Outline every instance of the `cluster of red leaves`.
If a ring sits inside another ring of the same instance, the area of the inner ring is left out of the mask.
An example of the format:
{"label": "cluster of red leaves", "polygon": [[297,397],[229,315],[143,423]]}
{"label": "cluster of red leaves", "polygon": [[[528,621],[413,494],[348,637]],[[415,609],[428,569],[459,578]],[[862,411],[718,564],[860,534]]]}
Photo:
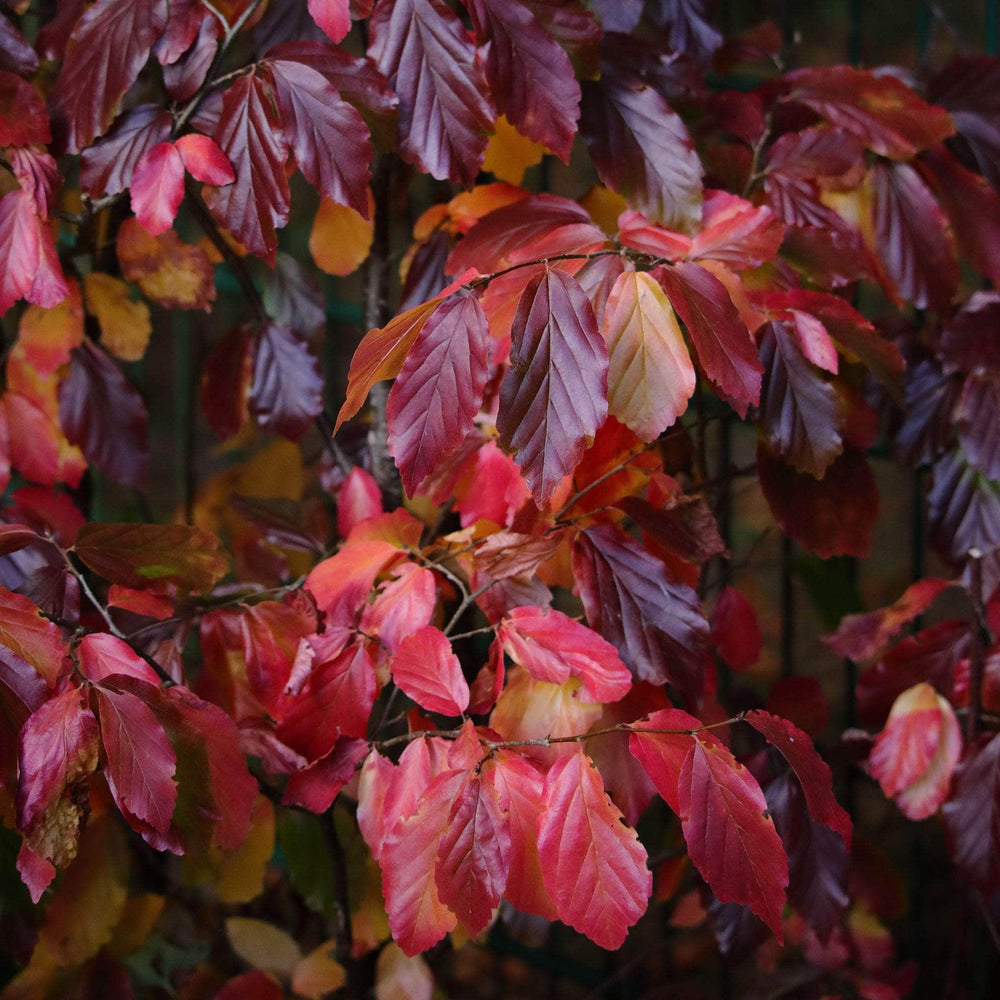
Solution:
{"label": "cluster of red leaves", "polygon": [[[285,810],[326,814],[342,794],[357,802],[357,824],[379,871],[389,932],[409,959],[457,929],[479,935],[501,904],[570,925],[608,949],[618,947],[649,904],[653,871],[635,826],[657,792],[677,817],[689,859],[710,892],[709,914],[724,951],[766,928],[811,947],[814,965],[901,996],[890,958],[853,968],[840,952],[865,941],[864,916],[847,896],[851,826],[809,733],[759,709],[735,722],[717,701],[716,669],[752,666],[761,643],[750,601],[727,587],[708,617],[699,592],[703,565],[727,552],[695,468],[671,452],[699,386],[756,428],[759,485],[782,532],[820,556],[868,554],[879,499],[866,455],[887,413],[901,459],[934,469],[928,501],[935,540],[964,578],[984,633],[997,615],[1000,539],[997,293],[979,290],[960,305],[961,260],[992,282],[1000,259],[999,121],[987,96],[996,61],[956,61],[929,84],[926,99],[894,75],[839,67],[788,72],[749,92],[707,91],[703,70],[721,42],[695,4],[659,4],[665,48],[631,38],[642,5],[548,0],[310,1],[308,25],[293,3],[100,0],[66,5],[32,44],[3,16],[0,155],[18,185],[0,197],[0,309],[17,325],[0,402],[0,704],[0,799],[22,839],[17,866],[36,903],[64,867],[57,900],[82,890],[76,853],[98,850],[116,815],[152,848],[214,866],[252,840],[261,787]],[[202,401],[208,424],[222,439],[264,431],[298,442],[324,414],[324,384],[313,340],[325,317],[302,264],[277,251],[300,174],[323,202],[310,245],[318,263],[339,274],[318,219],[332,219],[355,264],[365,258],[373,225],[369,177],[375,154],[470,190],[430,209],[417,224],[399,314],[360,340],[334,430],[354,419],[375,384],[388,378],[387,439],[408,503],[388,512],[369,473],[324,474],[336,497],[336,537],[318,498],[256,496],[228,480],[223,492],[236,577],[218,534],[186,525],[90,523],[70,496],[89,468],[138,490],[147,482],[147,403],[115,360],[142,357],[134,332],[149,306],[211,309],[220,258],[243,279],[251,312],[218,339],[203,366]],[[830,641],[841,655],[875,662],[860,681],[860,717],[877,735],[866,766],[913,820],[943,811],[956,865],[984,895],[997,891],[997,737],[979,733],[981,709],[995,710],[997,651],[961,622],[945,621],[886,647],[946,584],[926,580],[885,611],[845,622]],[[474,186],[483,165],[509,154],[497,115],[520,137],[567,161],[578,132],[603,187],[580,202],[498,181]],[[844,290],[867,281],[891,303],[926,310],[927,326],[885,334],[848,303]],[[96,222],[114,228],[119,278],[96,249],[81,281],[70,275]],[[78,164],[79,195],[60,202],[58,158]],[[177,216],[203,224],[209,242],[185,243],[173,228]],[[364,56],[340,46],[354,20],[366,19]],[[75,956],[91,976],[103,941]],[[135,219],[104,214],[128,193]],[[954,709],[968,705],[972,720],[964,745]],[[45,97],[39,56],[59,67]],[[275,268],[254,285],[256,257]]]}

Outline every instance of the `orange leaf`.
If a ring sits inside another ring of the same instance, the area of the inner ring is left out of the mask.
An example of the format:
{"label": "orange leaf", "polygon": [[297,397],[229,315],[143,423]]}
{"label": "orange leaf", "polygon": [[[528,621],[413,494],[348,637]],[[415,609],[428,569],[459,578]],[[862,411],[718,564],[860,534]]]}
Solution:
{"label": "orange leaf", "polygon": [[336,203],[328,198],[323,198],[314,220],[309,240],[309,249],[317,266],[327,273],[338,276],[345,276],[354,272],[367,258],[372,243],[374,228],[374,200],[369,190],[369,218],[365,219],[352,207]]}
{"label": "orange leaf", "polygon": [[149,309],[145,302],[132,300],[127,285],[118,278],[99,272],[91,272],[84,277],[84,292],[88,311],[97,318],[101,331],[101,340],[106,349],[120,359],[127,361],[139,361],[145,353],[152,331]]}
{"label": "orange leaf", "polygon": [[165,308],[202,309],[209,312],[216,293],[213,265],[202,247],[184,243],[174,231],[170,230],[156,237],[150,236],[135,219],[127,219],[119,229],[117,247],[119,261],[125,278],[138,284],[145,295]]}

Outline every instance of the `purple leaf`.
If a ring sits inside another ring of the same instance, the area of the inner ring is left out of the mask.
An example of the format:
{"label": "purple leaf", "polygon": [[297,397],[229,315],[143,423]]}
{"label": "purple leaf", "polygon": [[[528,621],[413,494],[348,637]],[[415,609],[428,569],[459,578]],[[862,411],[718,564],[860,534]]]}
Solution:
{"label": "purple leaf", "polygon": [[277,244],[275,228],[284,226],[288,219],[290,193],[285,171],[289,145],[276,109],[274,88],[264,76],[248,75],[237,78],[223,94],[221,116],[214,138],[232,165],[236,175],[235,183],[220,187],[207,186],[204,191],[205,202],[215,218],[252,252],[273,262]]}
{"label": "purple leaf", "polygon": [[480,409],[487,380],[490,342],[488,321],[475,295],[465,292],[448,298],[422,327],[389,394],[387,408],[390,450],[400,470],[404,487],[412,497],[421,484],[463,441]]}
{"label": "purple leaf", "polygon": [[579,116],[580,89],[567,53],[522,4],[508,0],[470,0],[467,4],[480,44],[486,44],[484,62],[485,73],[499,110],[521,134],[549,148],[567,163]]}
{"label": "purple leaf", "polygon": [[904,390],[904,418],[896,434],[895,453],[913,468],[933,462],[952,443],[954,427],[952,416],[961,383],[957,378],[945,376],[935,361],[924,360],[909,370]]}
{"label": "purple leaf", "polygon": [[965,878],[988,896],[1000,888],[1000,743],[1000,735],[983,735],[970,749],[966,758],[956,770],[950,799],[941,807],[953,861]]}
{"label": "purple leaf", "polygon": [[399,97],[401,150],[406,159],[439,180],[450,179],[471,187],[482,161],[496,112],[487,96],[486,81],[474,47],[458,17],[440,0],[379,0],[371,19],[369,53]]}
{"label": "purple leaf", "polygon": [[1000,377],[995,374],[988,376],[969,375],[965,382],[954,412],[953,418],[958,427],[959,443],[967,458],[970,465],[992,480],[1000,480]]}
{"label": "purple leaf", "polygon": [[600,80],[584,82],[580,127],[601,180],[624,197],[630,206],[640,211],[651,220],[679,232],[693,233],[701,220],[702,166],[683,122],[656,90],[618,68],[603,65]]}
{"label": "purple leaf", "polygon": [[704,681],[704,655],[709,629],[694,590],[669,579],[662,563],[613,525],[599,525],[582,532],[573,543],[573,568],[589,625],[617,648],[622,658],[638,678],[656,684],[671,683],[692,707],[699,701]]}
{"label": "purple leaf", "polygon": [[608,353],[588,298],[572,277],[559,270],[548,268],[530,281],[520,299],[511,331],[511,362],[501,385],[497,424],[501,445],[513,454],[538,505],[546,504],[561,479],[573,470],[607,416]]}
{"label": "purple leaf", "polygon": [[143,399],[107,354],[89,339],[72,350],[68,373],[58,388],[60,423],[69,443],[78,445],[88,460],[113,479],[141,489],[145,486],[148,455],[147,435],[148,417]]}
{"label": "purple leaf", "polygon": [[136,165],[149,148],[170,138],[171,116],[158,105],[146,104],[131,109],[118,120],[110,132],[99,142],[85,149],[81,157],[80,183],[83,190],[94,197],[119,194],[131,185],[132,175]]}
{"label": "purple leaf", "polygon": [[708,21],[706,16],[709,3],[705,0],[658,0],[653,6],[652,17],[657,24],[669,28],[669,47],[676,52],[688,54],[700,63],[707,63],[711,56],[722,45],[723,37]]}
{"label": "purple leaf", "polygon": [[249,407],[259,426],[294,440],[300,439],[323,408],[323,381],[317,360],[304,340],[292,328],[280,323],[268,323],[256,337]]}
{"label": "purple leaf", "polygon": [[976,548],[985,554],[1000,545],[1000,485],[986,478],[969,465],[964,455],[956,448],[939,458],[933,468],[933,484],[928,494],[928,511],[932,536],[948,558],[957,563],[965,561],[970,550]]}
{"label": "purple leaf", "polygon": [[0,61],[10,72],[25,76],[29,76],[38,70],[39,59],[37,54],[18,29],[5,17],[0,17]]}
{"label": "purple leaf", "polygon": [[147,60],[153,45],[167,24],[168,0],[99,0],[84,12],[72,31],[61,70],[51,96],[54,124],[63,131],[63,146],[67,152],[77,153],[108,129],[124,95],[136,80]]}
{"label": "purple leaf", "polygon": [[1000,369],[1000,293],[993,291],[979,291],[974,293],[950,319],[942,332],[938,351],[945,373],[949,374],[957,372],[985,375]]}

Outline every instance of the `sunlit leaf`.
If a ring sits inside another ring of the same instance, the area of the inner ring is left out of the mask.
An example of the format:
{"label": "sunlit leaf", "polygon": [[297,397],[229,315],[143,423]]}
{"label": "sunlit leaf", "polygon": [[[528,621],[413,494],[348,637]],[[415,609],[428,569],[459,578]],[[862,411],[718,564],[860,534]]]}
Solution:
{"label": "sunlit leaf", "polygon": [[309,250],[317,267],[329,274],[345,277],[358,269],[368,256],[372,244],[374,223],[372,219],[365,219],[352,206],[340,204],[327,198],[323,198],[313,221],[309,239]]}

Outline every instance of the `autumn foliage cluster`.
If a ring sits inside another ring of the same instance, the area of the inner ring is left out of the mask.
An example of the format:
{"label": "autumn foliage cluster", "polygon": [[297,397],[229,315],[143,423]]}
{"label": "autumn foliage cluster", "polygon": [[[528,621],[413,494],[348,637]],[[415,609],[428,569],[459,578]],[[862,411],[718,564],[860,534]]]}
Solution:
{"label": "autumn foliage cluster", "polygon": [[[730,962],[748,996],[903,998],[930,972],[893,940],[907,903],[857,804],[879,798],[886,817],[934,828],[960,925],[953,955],[1000,918],[1000,293],[1000,61],[960,56],[924,75],[840,65],[787,69],[771,25],[724,40],[698,0],[94,0],[5,0],[0,13],[0,306],[4,339],[0,420],[0,785],[5,1000],[97,996],[268,999],[330,995],[429,998],[464,953],[562,923],[608,951],[641,939],[695,941],[687,964],[631,965],[635,994]],[[880,520],[872,454],[914,483],[936,564],[874,612],[851,606],[824,641],[858,673],[847,718],[833,718],[810,663],[787,663],[783,680],[760,668],[765,589],[753,587],[754,545],[737,556],[733,491],[756,483],[769,532],[822,561],[867,557]],[[183,456],[187,486],[167,487],[173,471],[150,435]],[[170,397],[189,401],[183,428],[157,411]]]}

